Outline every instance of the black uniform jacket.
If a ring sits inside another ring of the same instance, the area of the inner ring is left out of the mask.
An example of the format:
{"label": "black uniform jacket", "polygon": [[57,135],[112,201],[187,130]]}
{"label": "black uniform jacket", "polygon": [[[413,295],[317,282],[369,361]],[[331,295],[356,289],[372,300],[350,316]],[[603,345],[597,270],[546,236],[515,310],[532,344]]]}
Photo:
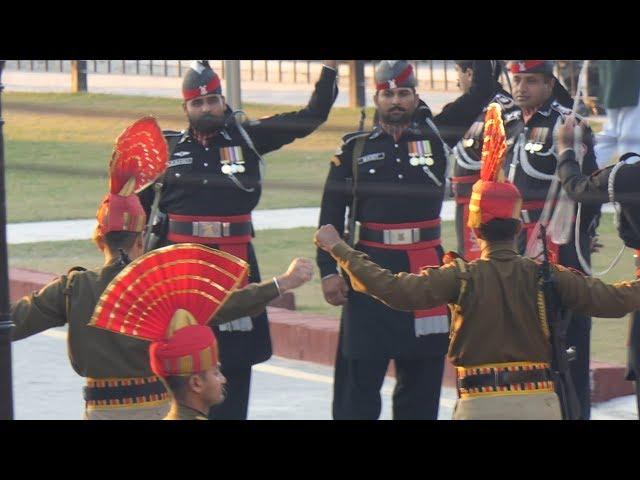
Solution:
{"label": "black uniform jacket", "polygon": [[[493,92],[490,61],[478,61],[474,71],[474,84],[470,93],[462,96],[444,108],[441,114],[434,117],[426,104],[422,103],[415,113],[410,127],[397,142],[377,125],[372,132],[359,132],[346,135],[330,167],[324,190],[319,224],[333,224],[341,234],[344,230],[346,208],[351,204],[352,192],[347,179],[353,176],[352,164],[353,150],[356,138],[366,136],[363,152],[357,160],[358,166],[357,195],[358,199],[356,219],[360,222],[369,222],[394,224],[439,219],[443,199],[447,161],[444,142],[453,147],[485,105]],[[409,357],[445,354],[447,346],[447,334],[434,334],[415,337],[413,313],[394,311],[371,297],[349,290],[349,300],[342,313],[342,346],[346,355],[353,358],[378,358],[400,356]],[[405,251],[359,246],[379,263],[395,272],[409,270],[409,260]],[[428,142],[434,164],[411,166],[409,152],[415,142]],[[322,277],[337,273],[336,261],[324,251],[318,250],[317,261]],[[428,124],[429,118],[437,130]],[[438,247],[440,257],[444,250]]]}

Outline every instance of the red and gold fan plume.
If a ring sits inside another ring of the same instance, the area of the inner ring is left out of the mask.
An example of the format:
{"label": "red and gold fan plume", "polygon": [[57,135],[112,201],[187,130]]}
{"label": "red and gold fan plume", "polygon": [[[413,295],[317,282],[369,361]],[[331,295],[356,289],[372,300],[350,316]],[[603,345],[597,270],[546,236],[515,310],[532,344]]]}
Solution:
{"label": "red and gold fan plume", "polygon": [[230,293],[241,284],[248,272],[248,264],[232,255],[194,243],[183,243],[155,250],[135,260],[122,270],[111,282],[101,296],[89,325],[152,341],[160,341],[171,336],[170,326],[177,311],[185,310],[194,318],[198,325],[206,325]]}
{"label": "red and gold fan plume", "polygon": [[484,137],[482,151],[481,180],[488,181],[500,182],[504,181],[504,176],[502,168],[507,148],[506,141],[506,136],[501,111],[501,106],[497,103],[491,103],[488,107],[485,117],[484,126]]}
{"label": "red and gold fan plume", "polygon": [[109,167],[109,191],[103,199],[96,216],[98,221],[97,233],[100,238],[111,231],[119,231],[142,232],[146,223],[146,216],[138,197],[134,194],[153,182],[166,169],[168,157],[168,146],[156,121],[153,117],[145,117],[138,120],[124,130],[116,140]]}
{"label": "red and gold fan plume", "polygon": [[469,208],[469,213],[467,225],[472,228],[477,228],[494,219],[518,219],[522,200],[520,193],[514,185],[505,180],[503,165],[507,150],[505,129],[502,118],[500,105],[492,102],[488,107],[485,117],[484,134],[480,179],[473,185]]}
{"label": "red and gold fan plume", "polygon": [[109,191],[114,194],[127,195],[140,191],[154,181],[166,168],[168,157],[168,147],[161,130],[155,118],[148,116],[138,120],[124,130],[116,140],[111,161],[109,165],[110,175]]}

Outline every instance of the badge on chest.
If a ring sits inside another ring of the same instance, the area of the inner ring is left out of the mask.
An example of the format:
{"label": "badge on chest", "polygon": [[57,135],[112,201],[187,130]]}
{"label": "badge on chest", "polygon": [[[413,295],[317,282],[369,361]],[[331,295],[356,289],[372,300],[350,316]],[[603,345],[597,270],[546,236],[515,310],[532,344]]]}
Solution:
{"label": "badge on chest", "polygon": [[426,140],[418,141],[408,142],[408,152],[410,157],[409,164],[415,167],[423,165],[431,166],[435,164],[431,147],[430,141]]}
{"label": "badge on chest", "polygon": [[528,141],[525,145],[525,150],[532,153],[541,151],[544,147],[547,137],[550,128],[535,128],[531,130],[531,134]]}
{"label": "badge on chest", "polygon": [[246,169],[241,146],[233,146],[229,147],[220,148],[219,152],[220,156],[221,169],[222,173],[229,175],[239,173],[244,173]]}

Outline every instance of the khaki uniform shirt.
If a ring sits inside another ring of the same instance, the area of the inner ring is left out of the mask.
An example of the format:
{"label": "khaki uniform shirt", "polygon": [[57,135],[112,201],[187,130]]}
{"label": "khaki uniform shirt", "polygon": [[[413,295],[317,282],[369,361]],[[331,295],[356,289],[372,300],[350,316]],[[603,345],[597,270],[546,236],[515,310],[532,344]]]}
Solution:
{"label": "khaki uniform shirt", "polygon": [[174,401],[172,404],[171,409],[167,415],[163,420],[208,420],[207,415],[199,411],[186,406],[181,404]]}
{"label": "khaki uniform shirt", "polygon": [[[68,275],[63,275],[32,295],[23,297],[11,308],[11,319],[15,325],[11,333],[12,341],[19,340],[51,328],[68,325],[68,353],[73,368],[80,376],[94,378],[123,378],[152,376],[149,359],[149,342],[87,325],[91,318],[100,296],[110,282],[124,267],[119,263],[112,263],[94,270],[72,272]],[[278,290],[273,281],[267,281],[257,284],[249,284],[245,288],[234,291],[220,308],[210,323],[216,325],[247,315],[256,315],[263,311],[268,303],[279,295]],[[73,281],[69,284],[70,276]]]}
{"label": "khaki uniform shirt", "polygon": [[[349,274],[353,288],[357,291],[369,294],[393,308],[400,310],[425,309],[449,303],[452,315],[448,356],[453,365],[464,367],[496,363],[531,361],[551,362],[551,349],[546,328],[541,323],[537,301],[539,264],[516,253],[512,242],[496,242],[483,250],[481,258],[467,264],[461,261],[453,262],[438,268],[427,268],[422,274],[392,273],[379,267],[368,259],[365,254],[352,249],[343,241],[333,248],[332,254],[342,268]],[[577,313],[602,317],[620,317],[631,311],[640,309],[640,281],[622,282],[610,285],[591,277],[586,277],[561,266],[552,265],[559,295],[563,306]]]}

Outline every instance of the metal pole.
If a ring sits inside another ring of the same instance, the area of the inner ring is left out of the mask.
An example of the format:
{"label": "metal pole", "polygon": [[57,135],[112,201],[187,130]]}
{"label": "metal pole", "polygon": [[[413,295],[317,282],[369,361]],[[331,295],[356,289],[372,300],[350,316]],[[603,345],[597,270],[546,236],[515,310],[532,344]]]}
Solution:
{"label": "metal pole", "polygon": [[448,91],[448,81],[447,70],[448,66],[447,64],[447,60],[444,60],[444,90],[447,91]]}
{"label": "metal pole", "polygon": [[433,64],[433,60],[429,60],[430,79],[430,87],[433,91],[434,87],[434,79]]}
{"label": "metal pole", "polygon": [[240,109],[242,105],[241,98],[241,83],[240,64],[240,60],[224,60],[226,76],[225,80],[226,84],[226,103],[234,110]]}
{"label": "metal pole", "polygon": [[349,91],[350,99],[350,107],[365,107],[365,90],[364,61],[358,60],[350,60],[350,70],[349,81],[350,87]]}
{"label": "metal pole", "polygon": [[10,314],[8,268],[7,253],[6,220],[6,210],[4,149],[3,134],[3,128],[4,122],[2,118],[1,103],[1,95],[4,87],[1,82],[2,71],[4,67],[5,61],[0,61],[0,420],[10,420],[14,419],[13,402],[12,363],[10,333],[14,325],[11,321]]}
{"label": "metal pole", "polygon": [[72,93],[87,92],[87,60],[71,60],[71,89]]}

